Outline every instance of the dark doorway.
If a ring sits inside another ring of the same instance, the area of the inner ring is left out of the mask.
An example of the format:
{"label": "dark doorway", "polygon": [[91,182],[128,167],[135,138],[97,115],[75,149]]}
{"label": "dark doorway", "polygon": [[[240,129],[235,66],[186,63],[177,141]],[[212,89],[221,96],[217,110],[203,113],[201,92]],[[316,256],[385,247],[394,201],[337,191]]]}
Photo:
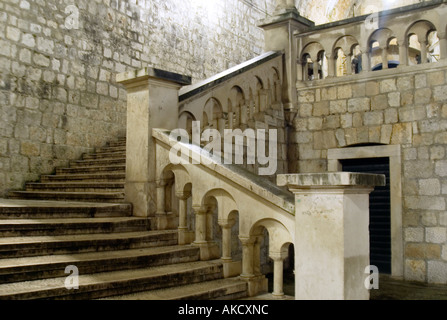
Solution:
{"label": "dark doorway", "polygon": [[342,167],[343,171],[352,172],[358,172],[380,174],[386,175],[386,186],[382,187],[376,187],[374,191],[370,194],[370,223],[369,227],[370,233],[370,264],[378,267],[380,273],[387,274],[391,274],[391,223],[390,214],[391,210],[390,189],[390,181],[389,158],[365,158],[361,159],[353,159],[341,160]]}

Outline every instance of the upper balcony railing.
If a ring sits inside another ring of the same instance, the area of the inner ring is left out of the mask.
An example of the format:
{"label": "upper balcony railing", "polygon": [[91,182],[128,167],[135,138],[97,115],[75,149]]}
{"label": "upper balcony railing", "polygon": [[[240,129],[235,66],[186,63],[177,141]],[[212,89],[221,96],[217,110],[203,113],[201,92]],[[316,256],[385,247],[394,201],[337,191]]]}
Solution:
{"label": "upper balcony railing", "polygon": [[316,26],[300,33],[295,33],[297,53],[297,82],[303,82],[363,73],[428,63],[433,63],[447,58],[447,0],[436,0],[419,4],[362,16],[327,24]]}

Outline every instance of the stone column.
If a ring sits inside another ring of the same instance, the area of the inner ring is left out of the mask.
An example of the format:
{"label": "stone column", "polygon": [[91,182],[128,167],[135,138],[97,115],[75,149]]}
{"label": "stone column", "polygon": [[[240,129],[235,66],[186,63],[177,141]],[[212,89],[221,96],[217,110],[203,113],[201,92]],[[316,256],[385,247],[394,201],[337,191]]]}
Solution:
{"label": "stone column", "polygon": [[194,244],[197,244],[195,245],[206,243],[207,225],[206,216],[207,218],[207,210],[202,208],[203,207],[193,207],[193,209],[195,216],[195,239]]}
{"label": "stone column", "polygon": [[304,62],[300,59],[297,59],[296,66],[297,64],[296,78],[296,82],[302,81],[306,80],[303,75],[303,66]]}
{"label": "stone column", "polygon": [[382,70],[388,69],[388,53],[387,46],[383,46],[385,47],[381,47],[382,63]]}
{"label": "stone column", "polygon": [[247,280],[254,277],[253,259],[254,239],[253,239],[249,237],[239,236],[242,246],[242,269],[241,278]]}
{"label": "stone column", "polygon": [[258,241],[257,237],[238,236],[242,244],[242,272],[240,278],[248,282],[248,295],[253,296],[257,295],[262,292],[267,292],[268,288],[268,279],[264,275],[260,274],[259,265],[259,243],[256,245]]}
{"label": "stone column", "polygon": [[335,62],[335,54],[332,54],[327,56],[328,62],[328,77],[334,77],[336,76],[335,67],[336,63]]}
{"label": "stone column", "polygon": [[371,63],[370,59],[369,48],[367,47],[363,47],[365,48],[361,48],[362,56],[362,72],[367,72],[371,71]]}
{"label": "stone column", "polygon": [[283,285],[283,262],[285,258],[287,258],[288,254],[286,250],[285,252],[273,252],[269,253],[270,258],[274,261],[274,269],[273,290],[272,295],[276,298],[283,298],[284,296]]}
{"label": "stone column", "polygon": [[421,42],[420,40],[421,52],[421,64],[426,64],[427,62],[427,42],[426,40],[422,40]]}
{"label": "stone column", "polygon": [[231,219],[219,220],[219,225],[222,229],[222,255],[221,259],[223,263],[224,271],[224,276],[225,278],[237,276],[241,273],[241,261],[233,261],[231,249],[231,242],[232,238],[231,229],[235,224],[235,220]]}
{"label": "stone column", "polygon": [[314,61],[313,59],[313,74],[314,80],[318,80],[319,78],[319,67],[318,58],[316,57]]}
{"label": "stone column", "polygon": [[352,54],[347,54],[346,57],[347,73],[347,75],[352,75]]}
{"label": "stone column", "polygon": [[157,208],[155,196],[156,192],[156,169],[155,142],[152,136],[152,128],[174,129],[178,127],[178,91],[181,86],[191,84],[191,78],[177,74],[153,68],[145,68],[140,70],[121,73],[116,76],[117,83],[123,84],[127,91],[127,120],[126,165],[125,200],[133,204],[133,212],[135,216],[147,217],[155,215]]}
{"label": "stone column", "polygon": [[408,45],[406,40],[404,39],[400,40],[398,40],[399,50],[399,61],[400,59],[399,67],[403,67],[408,65]]}
{"label": "stone column", "polygon": [[191,194],[182,192],[181,193],[177,193],[176,195],[179,200],[179,215],[178,238],[178,244],[181,245],[190,244],[193,240],[192,236],[195,234],[188,229],[187,220],[187,200]]}
{"label": "stone column", "polygon": [[289,190],[295,194],[295,218],[296,224],[295,237],[295,298],[299,300],[338,299],[369,299],[369,292],[364,283],[369,274],[365,274],[365,268],[370,265],[369,258],[369,194],[375,186],[385,186],[385,177],[380,175],[341,172],[337,173],[305,174],[292,174],[278,175],[278,186],[288,186]]}
{"label": "stone column", "polygon": [[153,225],[156,226],[156,230],[164,230],[172,228],[172,222],[169,220],[172,220],[172,214],[168,214],[165,207],[166,201],[166,182],[162,180],[156,182],[156,210],[155,217]]}
{"label": "stone column", "polygon": [[446,59],[447,57],[447,32],[438,32],[439,43],[440,47],[440,59]]}
{"label": "stone column", "polygon": [[209,233],[208,226],[208,218],[209,214],[207,209],[199,206],[192,206],[195,214],[195,224],[196,228],[195,235],[195,240],[192,244],[200,248],[200,259],[203,261],[215,259],[219,258],[219,248],[217,244],[213,241],[208,238]]}

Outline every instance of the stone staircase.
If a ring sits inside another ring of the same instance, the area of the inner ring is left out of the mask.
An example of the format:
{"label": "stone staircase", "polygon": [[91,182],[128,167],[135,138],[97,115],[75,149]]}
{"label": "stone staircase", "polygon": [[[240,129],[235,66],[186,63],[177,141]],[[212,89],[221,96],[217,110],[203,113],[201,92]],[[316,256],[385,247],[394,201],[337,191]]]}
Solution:
{"label": "stone staircase", "polygon": [[42,175],[40,183],[27,183],[25,187],[25,191],[14,191],[9,193],[8,198],[14,199],[64,200],[65,201],[69,200],[94,202],[124,202],[124,196],[125,166],[126,142],[124,137],[113,142],[110,142],[108,147],[100,148],[93,154],[82,154],[82,160],[71,162],[69,168],[56,168],[56,175]]}
{"label": "stone staircase", "polygon": [[[150,230],[150,220],[132,216],[132,206],[124,201],[125,159],[125,139],[120,139],[92,154],[84,154],[82,160],[72,162],[69,168],[58,168],[55,175],[42,176],[40,183],[27,183],[25,191],[11,191],[9,199],[0,199],[0,300],[48,299],[123,299],[140,300],[199,299],[235,299],[247,297],[247,283],[235,278],[223,280],[223,266],[220,260],[199,261],[199,248],[189,245],[178,246],[177,230]],[[65,282],[70,273],[65,268],[69,266],[75,266],[79,272],[79,289],[67,289]]]}

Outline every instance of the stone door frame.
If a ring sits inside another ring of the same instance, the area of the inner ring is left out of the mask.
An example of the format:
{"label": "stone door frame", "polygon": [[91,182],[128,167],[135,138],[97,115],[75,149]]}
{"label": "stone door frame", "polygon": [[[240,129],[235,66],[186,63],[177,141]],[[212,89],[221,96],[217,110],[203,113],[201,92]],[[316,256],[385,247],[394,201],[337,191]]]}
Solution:
{"label": "stone door frame", "polygon": [[328,171],[333,172],[342,171],[342,166],[340,160],[351,159],[374,158],[389,158],[390,164],[390,182],[391,204],[390,212],[391,224],[391,276],[403,278],[404,274],[404,257],[402,215],[403,211],[402,186],[402,170],[401,145],[379,145],[377,146],[366,146],[352,147],[333,149],[329,149],[327,154],[328,166]]}

